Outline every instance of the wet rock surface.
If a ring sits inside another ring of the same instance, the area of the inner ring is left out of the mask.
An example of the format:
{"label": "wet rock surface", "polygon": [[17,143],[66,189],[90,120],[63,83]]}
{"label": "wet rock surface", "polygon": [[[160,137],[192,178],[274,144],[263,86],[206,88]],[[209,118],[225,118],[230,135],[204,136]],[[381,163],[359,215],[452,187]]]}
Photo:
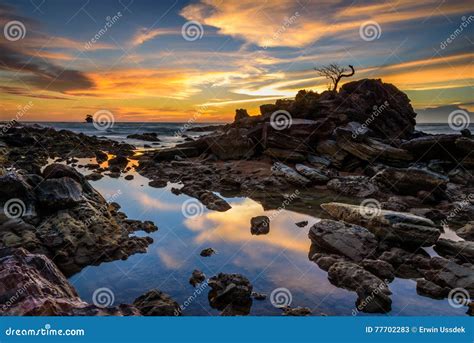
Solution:
{"label": "wet rock surface", "polygon": [[251,296],[253,287],[247,278],[239,274],[230,274],[220,273],[216,276],[214,276],[209,279],[208,284],[211,288],[208,295],[209,302],[212,307],[217,309],[223,311],[222,315],[245,315],[249,313],[252,302]]}
{"label": "wet rock surface", "polygon": [[180,315],[181,311],[179,306],[177,302],[172,299],[169,295],[157,289],[153,289],[137,298],[134,300],[133,305],[140,311],[141,315],[146,316],[173,316]]}

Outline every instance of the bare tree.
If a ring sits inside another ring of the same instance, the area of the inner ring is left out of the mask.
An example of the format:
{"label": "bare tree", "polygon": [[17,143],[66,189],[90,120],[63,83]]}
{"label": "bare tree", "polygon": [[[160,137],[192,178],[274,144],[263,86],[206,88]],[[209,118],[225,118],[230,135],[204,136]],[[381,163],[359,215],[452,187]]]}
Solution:
{"label": "bare tree", "polygon": [[339,81],[344,77],[350,77],[354,75],[355,71],[352,65],[349,65],[350,70],[335,63],[330,64],[319,68],[314,68],[319,75],[324,77],[331,81],[333,87],[332,91],[336,91],[338,86]]}

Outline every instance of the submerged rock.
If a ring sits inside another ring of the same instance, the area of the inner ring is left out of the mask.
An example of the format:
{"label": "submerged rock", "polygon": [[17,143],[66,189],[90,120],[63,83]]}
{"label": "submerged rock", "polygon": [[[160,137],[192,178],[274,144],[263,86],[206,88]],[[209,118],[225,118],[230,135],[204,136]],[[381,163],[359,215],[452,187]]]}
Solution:
{"label": "submerged rock", "polygon": [[252,235],[257,235],[268,234],[270,230],[270,221],[268,217],[266,216],[259,216],[251,218],[251,226],[250,230]]}
{"label": "submerged rock", "polygon": [[215,254],[215,250],[211,248],[206,248],[201,251],[200,256],[204,257],[208,257],[214,254]]}
{"label": "submerged rock", "polygon": [[195,287],[199,284],[203,282],[205,279],[206,278],[204,273],[202,271],[195,269],[192,273],[192,275],[189,281],[192,286]]}
{"label": "submerged rock", "polygon": [[385,240],[399,242],[409,245],[424,246],[429,246],[435,244],[441,233],[440,231],[431,220],[408,213],[376,209],[360,206],[341,203],[326,203],[320,205],[324,210],[330,214],[333,218],[351,223],[365,226],[378,237]]}
{"label": "submerged rock", "polygon": [[140,312],[144,316],[175,316],[180,314],[181,310],[177,302],[172,299],[169,295],[157,289],[153,289],[142,295],[134,300],[133,304]]}

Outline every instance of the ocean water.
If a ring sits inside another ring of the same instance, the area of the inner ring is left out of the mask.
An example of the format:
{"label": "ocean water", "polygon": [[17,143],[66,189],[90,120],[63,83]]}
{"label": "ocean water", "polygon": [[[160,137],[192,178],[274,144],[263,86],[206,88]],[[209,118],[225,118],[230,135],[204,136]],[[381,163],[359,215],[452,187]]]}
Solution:
{"label": "ocean water", "polygon": [[[170,189],[180,184],[170,184],[162,188],[148,187],[149,180],[139,175],[133,169],[127,173],[135,176],[130,182],[124,179],[125,174],[117,179],[107,177],[90,183],[106,198],[112,196],[129,218],[152,221],[159,227],[158,231],[150,234],[154,241],[145,254],[136,254],[123,261],[115,261],[87,267],[69,279],[84,300],[92,303],[94,291],[104,287],[109,288],[114,296],[113,304],[130,303],[137,297],[155,287],[169,294],[184,308],[183,315],[207,316],[218,315],[219,311],[210,306],[207,296],[209,289],[206,285],[195,288],[188,281],[194,268],[203,271],[208,278],[219,273],[241,273],[251,281],[254,291],[267,294],[267,299],[262,301],[254,300],[248,314],[279,316],[283,311],[271,304],[272,293],[283,291],[291,306],[306,306],[312,309],[314,315],[323,314],[335,316],[367,315],[355,311],[356,293],[334,286],[327,280],[327,274],[308,258],[311,243],[308,237],[309,228],[323,216],[319,204],[335,200],[332,196],[323,192],[302,193],[299,199],[280,212],[271,209],[278,208],[282,200],[277,195],[271,204],[268,199],[252,199],[244,197],[222,197],[233,207],[227,212],[216,212],[202,208],[198,216],[189,218],[183,209],[190,196],[173,194]],[[465,315],[466,309],[451,307],[447,299],[437,300],[417,295],[415,281],[396,278],[389,286],[392,293],[392,311],[387,315]],[[160,138],[171,145],[176,141],[175,132],[182,130],[183,123],[116,123],[110,131],[97,133],[91,125],[75,123],[51,123],[52,127],[101,136],[134,143],[125,137],[130,133],[157,132]],[[268,215],[271,219],[270,234],[255,236],[250,233],[250,219],[258,215]],[[434,133],[452,133],[448,125],[422,125],[417,128]],[[199,256],[200,250],[213,247],[218,253],[208,258]],[[305,228],[297,227],[294,223],[305,220],[309,222]],[[95,163],[95,159],[80,159],[79,164]],[[452,238],[461,239],[449,230],[444,234]],[[437,255],[431,248],[426,248],[429,255]],[[78,168],[85,175],[91,171]],[[146,235],[138,231],[135,235]]]}
{"label": "ocean water", "polygon": [[[126,138],[128,135],[137,133],[141,134],[146,133],[157,133],[162,142],[161,147],[166,147],[171,146],[181,141],[180,135],[183,133],[194,138],[210,133],[208,132],[186,132],[186,128],[213,125],[218,125],[223,123],[169,123],[147,122],[138,123],[128,122],[117,122],[105,130],[98,130],[93,124],[87,123],[61,122],[39,122],[38,125],[52,127],[59,130],[66,129],[78,133],[83,133],[87,135],[92,135],[100,137],[104,137],[115,140],[132,144],[138,147],[142,147],[146,144],[150,145],[151,143],[139,140]],[[423,123],[416,126],[417,130],[432,134],[442,134],[459,133],[446,124],[431,123]],[[471,131],[474,132],[474,124],[470,124]]]}

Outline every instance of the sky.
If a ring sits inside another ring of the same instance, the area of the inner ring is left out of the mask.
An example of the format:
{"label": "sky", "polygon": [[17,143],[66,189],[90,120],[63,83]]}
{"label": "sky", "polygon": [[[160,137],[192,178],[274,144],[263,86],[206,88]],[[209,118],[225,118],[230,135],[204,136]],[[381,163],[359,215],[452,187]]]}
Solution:
{"label": "sky", "polygon": [[86,115],[102,110],[110,111],[117,121],[219,122],[233,120],[236,108],[246,108],[251,115],[258,115],[260,104],[271,103],[280,98],[292,98],[301,88],[322,92],[328,88],[327,80],[317,75],[313,68],[332,63],[354,66],[357,74],[341,83],[363,78],[380,78],[407,93],[419,115],[418,122],[446,122],[450,111],[460,108],[474,113],[474,14],[472,1],[413,1],[267,0],[205,0],[195,1],[165,0],[25,0],[0,0],[0,120],[49,121],[82,121]]}

